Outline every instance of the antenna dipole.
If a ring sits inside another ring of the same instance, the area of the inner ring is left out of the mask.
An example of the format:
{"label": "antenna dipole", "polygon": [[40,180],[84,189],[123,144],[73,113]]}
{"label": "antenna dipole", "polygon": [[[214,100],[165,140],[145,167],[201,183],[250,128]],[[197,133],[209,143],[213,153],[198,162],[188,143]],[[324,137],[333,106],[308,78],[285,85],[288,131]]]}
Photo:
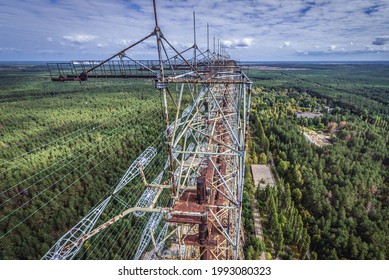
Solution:
{"label": "antenna dipole", "polygon": [[197,63],[196,56],[197,56],[196,51],[197,47],[196,40],[196,26],[195,15],[195,11],[193,11],[193,22],[194,38],[194,59],[193,57],[194,61],[194,65],[195,69],[197,67]]}
{"label": "antenna dipole", "polygon": [[170,159],[170,170],[171,174],[173,195],[176,195],[175,179],[173,174],[174,172],[174,165],[172,148],[171,141],[171,137],[169,129],[169,117],[168,113],[167,94],[167,88],[166,90],[167,85],[165,81],[163,62],[162,55],[162,48],[163,48],[161,36],[162,36],[160,29],[158,25],[157,15],[156,0],[153,0],[154,11],[155,25],[156,23],[155,30],[155,34],[157,41],[158,56],[159,60],[160,69],[160,73],[157,77],[157,88],[161,91],[163,96],[163,100],[164,114],[167,134],[166,137],[166,145],[168,156]]}
{"label": "antenna dipole", "polygon": [[193,20],[194,36],[194,46],[198,45],[196,43],[196,15],[194,10],[193,13]]}
{"label": "antenna dipole", "polygon": [[220,38],[218,38],[218,53],[217,54],[220,59]]}
{"label": "antenna dipole", "polygon": [[160,29],[158,25],[157,13],[156,4],[156,0],[153,0],[154,11],[155,25],[155,30],[154,30],[157,41],[158,56],[159,60],[160,70],[160,77],[156,77],[162,82],[164,82],[164,72],[162,54],[162,46],[161,33]]}
{"label": "antenna dipole", "polygon": [[207,23],[207,59],[209,63],[209,51],[210,53],[209,46],[209,23]]}
{"label": "antenna dipole", "polygon": [[158,26],[157,11],[156,8],[156,0],[153,0],[154,13],[155,23],[156,29]]}

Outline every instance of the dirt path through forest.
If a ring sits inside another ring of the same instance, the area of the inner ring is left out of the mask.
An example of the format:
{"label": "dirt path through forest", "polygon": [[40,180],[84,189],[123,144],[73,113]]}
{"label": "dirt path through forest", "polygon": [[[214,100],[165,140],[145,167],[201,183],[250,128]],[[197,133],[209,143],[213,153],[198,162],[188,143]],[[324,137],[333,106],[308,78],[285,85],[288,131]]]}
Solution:
{"label": "dirt path through forest", "polygon": [[[257,199],[253,198],[252,201],[254,212],[253,216],[254,220],[255,232],[256,237],[262,240],[263,244],[265,244],[264,242],[264,238],[262,226],[260,218],[260,215],[256,200]],[[260,260],[266,260],[266,256],[265,251],[263,251],[260,257]]]}

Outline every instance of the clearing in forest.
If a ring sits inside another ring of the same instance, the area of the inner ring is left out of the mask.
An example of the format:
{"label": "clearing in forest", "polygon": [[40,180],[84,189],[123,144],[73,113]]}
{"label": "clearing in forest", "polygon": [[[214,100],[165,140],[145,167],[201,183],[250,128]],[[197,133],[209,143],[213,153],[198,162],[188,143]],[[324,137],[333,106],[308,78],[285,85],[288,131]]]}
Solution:
{"label": "clearing in forest", "polygon": [[251,169],[254,181],[255,186],[259,186],[260,188],[265,189],[267,185],[275,186],[274,181],[274,180],[271,174],[270,167],[267,165],[253,164],[252,166],[251,164]]}
{"label": "clearing in forest", "polygon": [[303,134],[306,139],[310,142],[320,147],[331,145],[333,144],[329,140],[331,136],[321,131],[315,131],[304,128],[303,130]]}

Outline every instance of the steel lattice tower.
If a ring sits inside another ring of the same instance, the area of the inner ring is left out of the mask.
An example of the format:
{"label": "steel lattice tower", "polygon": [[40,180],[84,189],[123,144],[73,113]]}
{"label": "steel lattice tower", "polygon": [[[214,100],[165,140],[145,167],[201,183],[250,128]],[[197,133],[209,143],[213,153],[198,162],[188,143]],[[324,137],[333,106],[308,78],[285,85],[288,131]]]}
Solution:
{"label": "steel lattice tower", "polygon": [[[194,35],[194,56],[191,60],[183,57],[189,49],[179,53],[165,38],[158,25],[155,0],[154,2],[155,28],[151,34],[106,60],[100,62],[82,61],[65,64],[50,64],[49,68],[54,81],[74,80],[79,81],[95,78],[153,78],[157,89],[162,96],[164,117],[166,129],[163,133],[166,145],[165,162],[159,165],[160,169],[157,176],[149,181],[148,167],[158,160],[158,150],[153,147],[147,148],[131,165],[123,177],[106,198],[59,240],[42,259],[70,259],[75,257],[85,242],[123,218],[131,216],[135,219],[146,219],[139,231],[137,247],[132,254],[134,259],[238,259],[243,258],[241,251],[241,214],[245,164],[245,143],[250,105],[251,88],[252,82],[240,69],[235,61],[220,53],[210,53],[208,36],[208,50],[203,53],[198,49]],[[126,51],[151,37],[156,37],[159,61],[136,61],[127,56]],[[137,175],[141,177],[144,190],[135,203],[130,203],[121,193]],[[112,201],[119,203],[125,210],[96,227],[97,222],[106,208]],[[169,110],[168,97],[173,89],[168,90],[170,85],[177,87],[174,111]],[[167,48],[174,52],[174,56],[168,56]]]}

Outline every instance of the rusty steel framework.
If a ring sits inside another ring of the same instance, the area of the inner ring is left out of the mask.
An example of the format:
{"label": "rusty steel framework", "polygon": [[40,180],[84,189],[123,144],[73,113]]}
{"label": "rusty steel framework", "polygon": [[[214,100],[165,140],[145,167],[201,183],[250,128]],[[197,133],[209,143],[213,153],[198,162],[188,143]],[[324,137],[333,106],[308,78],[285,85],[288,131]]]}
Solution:
{"label": "rusty steel framework", "polygon": [[[250,105],[251,88],[252,82],[240,69],[236,62],[225,55],[220,54],[220,45],[217,53],[209,51],[209,29],[207,25],[207,51],[201,52],[197,45],[194,31],[194,46],[179,53],[164,36],[158,25],[156,4],[154,0],[155,29],[151,34],[104,61],[98,62],[72,62],[68,64],[49,64],[52,81],[82,81],[91,78],[153,78],[156,87],[162,95],[164,116],[166,129],[163,133],[166,145],[165,154],[166,163],[159,164],[158,176],[149,183],[150,175],[146,169],[148,165],[152,165],[158,152],[152,146],[143,152],[130,167],[122,179],[112,190],[108,197],[67,233],[48,252],[42,259],[69,259],[74,258],[87,240],[91,240],[116,223],[124,218],[143,219],[139,227],[136,246],[130,256],[135,259],[196,259],[209,260],[242,259],[241,244],[241,216],[243,185],[245,169],[245,143]],[[127,56],[126,51],[152,37],[156,38],[159,61],[136,61]],[[129,201],[123,191],[133,178],[139,175],[144,189],[137,196],[136,201]],[[123,211],[94,228],[97,221],[108,204],[113,202],[124,207]],[[169,110],[168,97],[175,89],[169,89],[169,84],[176,87],[173,113]],[[193,49],[193,57],[188,59],[183,56]],[[175,54],[168,56],[169,50]]]}
{"label": "rusty steel framework", "polygon": [[[250,81],[236,66],[235,61],[225,61],[224,71],[216,71],[204,82],[192,103],[191,112],[181,125],[177,114],[176,119],[176,128],[173,132],[171,141],[173,151],[180,142],[183,150],[177,152],[182,155],[177,163],[176,189],[173,206],[168,213],[168,222],[177,228],[177,243],[183,259],[238,259],[239,253],[241,205],[243,188],[245,139],[249,102]],[[193,141],[197,147],[193,150],[187,149]],[[220,79],[224,82],[212,82]]]}

